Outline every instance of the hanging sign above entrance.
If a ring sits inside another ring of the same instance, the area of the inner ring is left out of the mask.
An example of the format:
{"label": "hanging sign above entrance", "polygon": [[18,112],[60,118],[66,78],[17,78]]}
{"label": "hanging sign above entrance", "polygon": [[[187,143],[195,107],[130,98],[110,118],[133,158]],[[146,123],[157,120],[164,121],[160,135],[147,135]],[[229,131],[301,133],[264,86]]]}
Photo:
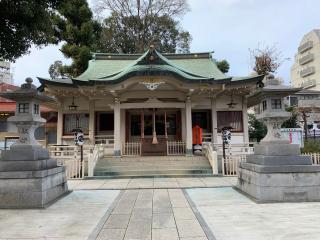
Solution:
{"label": "hanging sign above entrance", "polygon": [[150,80],[148,81],[140,82],[140,84],[142,84],[148,89],[152,91],[156,90],[160,85],[166,83],[162,81],[158,81]]}

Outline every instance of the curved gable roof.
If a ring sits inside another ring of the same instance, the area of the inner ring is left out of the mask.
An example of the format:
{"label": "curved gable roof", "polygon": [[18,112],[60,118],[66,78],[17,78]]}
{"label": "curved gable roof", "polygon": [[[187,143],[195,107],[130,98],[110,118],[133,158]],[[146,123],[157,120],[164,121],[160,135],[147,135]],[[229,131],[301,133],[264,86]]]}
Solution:
{"label": "curved gable roof", "polygon": [[115,84],[135,76],[166,76],[171,75],[182,81],[189,82],[199,82],[222,83],[251,80],[254,81],[262,81],[263,76],[239,78],[234,78],[227,76],[220,71],[217,66],[210,53],[168,54],[161,54],[153,48],[151,48],[143,54],[116,54],[98,53],[94,54],[94,59],[90,60],[87,70],[79,76],[75,78],[61,81],[61,79],[49,79],[39,78],[41,83],[49,83],[68,86],[77,85],[108,84]]}

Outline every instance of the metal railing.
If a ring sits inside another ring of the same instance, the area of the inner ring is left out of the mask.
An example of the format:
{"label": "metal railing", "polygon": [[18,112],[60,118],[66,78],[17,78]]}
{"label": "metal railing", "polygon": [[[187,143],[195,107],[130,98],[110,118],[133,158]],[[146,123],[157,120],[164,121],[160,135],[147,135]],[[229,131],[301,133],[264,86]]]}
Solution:
{"label": "metal railing", "polygon": [[313,66],[309,67],[308,67],[300,71],[300,75],[301,77],[305,77],[311,75],[315,73],[315,67]]}
{"label": "metal railing", "polygon": [[314,54],[310,54],[310,53],[304,56],[299,59],[299,64],[302,65],[303,65],[314,60]]}
{"label": "metal railing", "polygon": [[303,44],[298,47],[298,52],[301,53],[302,53],[312,48],[313,46],[313,42],[311,41],[307,41],[307,42]]}
{"label": "metal railing", "polygon": [[311,79],[304,81],[299,85],[302,87],[306,87],[316,85],[316,80],[314,79]]}
{"label": "metal railing", "polygon": [[141,142],[126,142],[123,144],[122,155],[125,156],[140,156],[141,154]]}
{"label": "metal railing", "polygon": [[185,142],[181,141],[168,141],[167,144],[167,155],[185,155],[186,153],[186,146]]}
{"label": "metal railing", "polygon": [[223,158],[222,159],[222,174],[225,176],[237,176],[240,162],[245,162],[246,160],[246,155],[230,155]]}

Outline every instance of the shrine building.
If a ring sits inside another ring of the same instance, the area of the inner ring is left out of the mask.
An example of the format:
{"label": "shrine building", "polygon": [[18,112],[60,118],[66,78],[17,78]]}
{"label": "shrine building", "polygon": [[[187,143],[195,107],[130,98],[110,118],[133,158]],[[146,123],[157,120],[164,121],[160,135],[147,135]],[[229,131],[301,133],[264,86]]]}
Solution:
{"label": "shrine building", "polygon": [[86,144],[105,144],[112,147],[114,156],[129,155],[172,155],[176,154],[187,155],[192,154],[193,143],[192,128],[197,125],[201,127],[203,141],[221,145],[221,135],[220,130],[224,127],[232,127],[232,144],[249,144],[247,108],[252,105],[248,99],[249,93],[256,89],[265,76],[232,77],[225,75],[219,70],[211,53],[162,54],[152,47],[143,54],[121,54],[95,53],[86,71],[78,77],[53,79],[39,78],[41,85],[40,89],[55,98],[57,102],[56,107],[58,113],[57,132],[57,144],[73,144],[73,130],[78,127],[84,132]]}

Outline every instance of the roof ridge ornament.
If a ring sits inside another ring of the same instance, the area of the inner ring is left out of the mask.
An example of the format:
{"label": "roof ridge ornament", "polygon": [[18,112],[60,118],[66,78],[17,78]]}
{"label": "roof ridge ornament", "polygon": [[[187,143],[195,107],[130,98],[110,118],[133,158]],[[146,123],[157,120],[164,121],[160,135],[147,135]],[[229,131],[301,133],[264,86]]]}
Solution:
{"label": "roof ridge ornament", "polygon": [[25,82],[27,83],[23,83],[21,86],[21,89],[37,89],[35,85],[32,84],[33,80],[33,79],[29,77],[25,79]]}

